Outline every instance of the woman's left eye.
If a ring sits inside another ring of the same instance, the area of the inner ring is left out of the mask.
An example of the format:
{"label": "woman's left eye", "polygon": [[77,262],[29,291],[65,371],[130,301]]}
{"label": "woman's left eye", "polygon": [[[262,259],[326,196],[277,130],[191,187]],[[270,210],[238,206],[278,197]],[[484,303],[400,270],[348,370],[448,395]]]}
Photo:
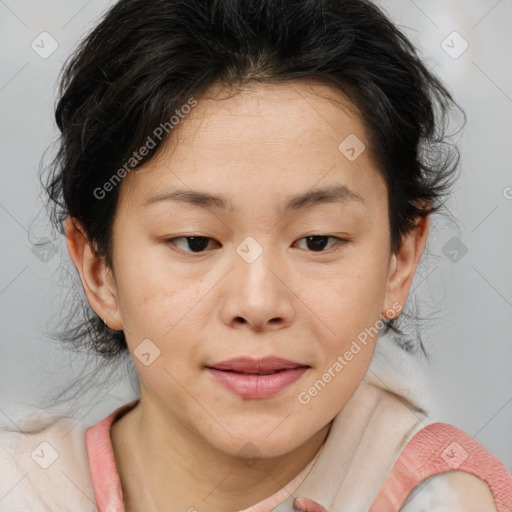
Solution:
{"label": "woman's left eye", "polygon": [[334,247],[337,245],[345,245],[349,243],[349,240],[337,237],[325,235],[313,235],[302,238],[298,241],[306,240],[306,246],[314,252],[328,252],[323,250],[325,247],[327,240],[331,239],[337,241],[330,248]]}
{"label": "woman's left eye", "polygon": [[203,236],[181,236],[183,237],[178,237],[166,240],[165,243],[171,243],[179,247],[179,244],[175,242],[181,240],[186,240],[186,245],[193,249],[191,250],[182,249],[186,252],[204,252],[204,248],[208,246],[208,241],[213,240],[212,238]]}

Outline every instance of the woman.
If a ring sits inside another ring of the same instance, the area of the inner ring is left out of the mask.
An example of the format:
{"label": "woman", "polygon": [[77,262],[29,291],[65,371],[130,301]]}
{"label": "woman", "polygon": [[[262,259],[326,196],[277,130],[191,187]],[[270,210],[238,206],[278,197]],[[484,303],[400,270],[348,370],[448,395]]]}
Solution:
{"label": "woman", "polygon": [[[16,487],[35,494],[31,501],[54,511],[70,505],[60,491],[71,482],[82,493],[73,510],[126,511],[351,511],[424,510],[504,511],[512,508],[512,479],[502,462],[462,431],[442,423],[431,423],[418,396],[407,390],[410,380],[387,372],[394,381],[384,382],[371,366],[386,358],[401,358],[403,372],[410,363],[399,347],[378,337],[390,331],[401,332],[395,323],[406,305],[412,281],[427,241],[430,217],[441,208],[458,164],[457,152],[445,153],[444,121],[454,101],[441,82],[424,67],[409,42],[376,6],[364,0],[300,1],[123,0],[115,4],[66,66],[55,118],[62,133],[60,151],[47,187],[92,314],[70,340],[77,344],[87,340],[98,354],[114,358],[129,351],[139,375],[140,397],[95,424],[70,435],[66,420],[59,420],[36,433],[13,436],[10,460],[20,461],[29,444],[46,471],[23,466],[27,478]],[[71,466],[73,449],[79,464]]]}

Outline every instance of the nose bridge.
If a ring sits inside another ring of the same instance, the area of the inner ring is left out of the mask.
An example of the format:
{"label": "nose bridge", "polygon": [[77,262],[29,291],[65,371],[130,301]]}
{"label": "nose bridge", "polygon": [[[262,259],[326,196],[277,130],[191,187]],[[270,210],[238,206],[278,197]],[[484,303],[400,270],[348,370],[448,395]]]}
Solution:
{"label": "nose bridge", "polygon": [[255,328],[260,328],[272,320],[288,323],[293,315],[293,306],[288,287],[284,285],[285,278],[285,270],[280,261],[278,249],[271,244],[270,237],[258,236],[259,240],[254,236],[248,236],[234,248],[236,252],[231,278],[227,284],[223,315],[228,323],[244,320]]}
{"label": "nose bridge", "polygon": [[[279,251],[271,245],[270,238],[259,235],[256,239],[256,236],[249,235],[236,246],[236,252],[238,257],[235,259],[236,273],[237,277],[241,280],[240,286],[248,285],[252,288],[259,288],[265,285],[278,284],[279,280],[276,278],[275,274],[280,266],[278,254]],[[277,283],[273,282],[277,279]]]}

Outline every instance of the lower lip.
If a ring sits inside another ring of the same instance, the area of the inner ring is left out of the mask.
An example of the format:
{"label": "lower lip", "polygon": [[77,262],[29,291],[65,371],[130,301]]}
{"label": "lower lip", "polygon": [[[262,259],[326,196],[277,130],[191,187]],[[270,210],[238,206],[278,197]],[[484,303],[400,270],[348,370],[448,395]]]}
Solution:
{"label": "lower lip", "polygon": [[251,375],[219,370],[211,368],[206,368],[217,381],[236,394],[244,398],[257,399],[267,398],[275,395],[300,378],[308,369],[308,367],[298,367],[296,368],[283,370],[273,374],[263,375],[255,374]]}

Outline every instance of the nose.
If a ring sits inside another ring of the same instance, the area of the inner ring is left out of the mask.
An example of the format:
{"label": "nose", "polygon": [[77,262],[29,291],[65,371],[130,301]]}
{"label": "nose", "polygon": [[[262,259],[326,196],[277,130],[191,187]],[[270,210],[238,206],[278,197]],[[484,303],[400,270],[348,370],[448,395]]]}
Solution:
{"label": "nose", "polygon": [[256,331],[281,329],[291,324],[295,317],[294,303],[297,297],[293,290],[294,286],[290,274],[285,267],[279,264],[277,258],[268,251],[263,250],[257,259],[251,261],[247,261],[236,255],[234,268],[229,273],[225,281],[221,296],[223,296],[221,313],[224,322],[235,328],[249,328]]}

